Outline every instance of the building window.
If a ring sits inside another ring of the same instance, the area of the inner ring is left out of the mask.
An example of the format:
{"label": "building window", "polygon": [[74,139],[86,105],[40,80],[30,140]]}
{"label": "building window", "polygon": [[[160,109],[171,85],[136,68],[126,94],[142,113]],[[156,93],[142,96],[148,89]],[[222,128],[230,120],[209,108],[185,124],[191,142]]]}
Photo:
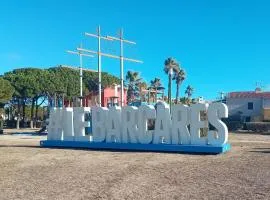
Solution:
{"label": "building window", "polygon": [[248,102],[248,110],[253,110],[253,102]]}

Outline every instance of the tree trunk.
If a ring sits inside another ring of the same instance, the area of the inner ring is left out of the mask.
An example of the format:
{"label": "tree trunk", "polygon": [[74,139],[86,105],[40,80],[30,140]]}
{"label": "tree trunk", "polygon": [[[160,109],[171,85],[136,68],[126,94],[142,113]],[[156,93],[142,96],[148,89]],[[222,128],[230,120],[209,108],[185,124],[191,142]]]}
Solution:
{"label": "tree trunk", "polygon": [[16,128],[19,129],[20,129],[20,114],[18,114],[17,117]]}
{"label": "tree trunk", "polygon": [[168,74],[168,96],[167,94],[168,98],[168,102],[169,104],[170,94],[170,74]]}
{"label": "tree trunk", "polygon": [[21,114],[20,116],[21,110],[21,99],[19,98],[18,97],[17,104],[18,102],[17,107],[17,117],[16,128],[19,129],[20,129],[20,122]]}
{"label": "tree trunk", "polygon": [[171,84],[172,80],[172,76],[169,72],[169,77],[168,90],[168,99],[170,107],[170,111],[171,109]]}
{"label": "tree trunk", "polygon": [[155,104],[157,101],[157,88],[155,91]]}
{"label": "tree trunk", "polygon": [[179,84],[177,84],[176,95],[176,101],[175,99],[176,105],[178,103],[179,91]]}
{"label": "tree trunk", "polygon": [[25,115],[26,101],[25,103],[26,99],[24,97],[23,100],[23,117],[22,115],[23,119],[22,117],[23,122],[23,126],[25,129]]}
{"label": "tree trunk", "polygon": [[[53,108],[52,103],[51,104],[52,100],[50,96],[46,97],[48,98],[48,103],[49,101],[47,108],[47,114],[46,119],[49,118],[50,113],[50,109]],[[70,99],[69,101],[69,108],[70,106]]]}
{"label": "tree trunk", "polygon": [[38,100],[41,98],[39,97],[37,98],[36,99],[36,103],[35,118],[35,123],[34,127],[36,128],[37,121],[38,117],[38,111],[40,106],[45,102],[46,98],[47,97],[43,97],[43,100],[39,103],[41,104],[38,104]]}
{"label": "tree trunk", "polygon": [[35,102],[35,98],[32,98],[31,112],[31,116],[30,127],[32,130],[34,127],[33,123],[34,119],[34,110]]}
{"label": "tree trunk", "polygon": [[17,106],[17,117],[16,128],[19,129],[20,129],[20,109],[21,105],[20,104],[20,99],[18,99],[17,102],[18,103]]}
{"label": "tree trunk", "polygon": [[36,100],[36,105],[35,114],[34,127],[35,129],[37,126],[38,112],[38,97]]}

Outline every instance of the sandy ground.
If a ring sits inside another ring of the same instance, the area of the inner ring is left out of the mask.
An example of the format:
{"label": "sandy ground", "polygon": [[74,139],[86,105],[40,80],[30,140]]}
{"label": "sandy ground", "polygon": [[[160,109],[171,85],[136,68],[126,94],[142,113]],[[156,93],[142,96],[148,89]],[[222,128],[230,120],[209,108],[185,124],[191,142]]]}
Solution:
{"label": "sandy ground", "polygon": [[47,138],[43,136],[5,135],[0,136],[0,200],[21,199],[61,199],[65,200],[88,199],[270,199],[270,136],[264,135],[240,134],[230,134],[230,141],[232,145],[232,151],[219,155],[198,155],[163,153],[127,152],[119,152],[61,149],[48,149],[39,147],[39,140]]}

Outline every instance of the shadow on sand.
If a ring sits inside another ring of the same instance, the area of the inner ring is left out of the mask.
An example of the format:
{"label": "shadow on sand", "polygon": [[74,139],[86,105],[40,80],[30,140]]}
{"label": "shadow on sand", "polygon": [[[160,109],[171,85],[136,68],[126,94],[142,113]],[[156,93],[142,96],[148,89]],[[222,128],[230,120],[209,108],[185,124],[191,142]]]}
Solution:
{"label": "shadow on sand", "polygon": [[73,150],[90,151],[88,152],[94,151],[105,152],[124,153],[154,153],[171,154],[175,154],[192,155],[198,155],[205,156],[214,155],[218,155],[214,153],[205,153],[187,152],[166,152],[158,151],[136,150],[123,150],[105,149],[95,149],[81,148],[63,147],[43,147],[35,145],[14,145],[10,144],[12,145],[0,145],[0,148],[12,147],[21,148],[26,148],[45,149],[60,149],[65,150],[70,149],[68,150]]}
{"label": "shadow on sand", "polygon": [[249,152],[260,153],[270,153],[270,148],[252,148],[255,150]]}
{"label": "shadow on sand", "polygon": [[262,135],[270,135],[270,132],[257,132],[245,130],[235,130],[237,131],[233,131],[230,133],[241,134],[247,134]]}

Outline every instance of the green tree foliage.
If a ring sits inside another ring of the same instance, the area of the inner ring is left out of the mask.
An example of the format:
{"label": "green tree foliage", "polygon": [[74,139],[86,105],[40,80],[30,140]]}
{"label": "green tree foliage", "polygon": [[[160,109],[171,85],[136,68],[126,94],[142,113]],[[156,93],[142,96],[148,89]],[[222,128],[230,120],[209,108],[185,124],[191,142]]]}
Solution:
{"label": "green tree foliage", "polygon": [[172,68],[173,72],[178,72],[179,70],[179,64],[176,59],[175,59],[171,57],[167,58],[164,62],[164,72],[167,74],[169,74],[170,68],[171,70]]}
{"label": "green tree foliage", "polygon": [[7,73],[4,75],[4,79],[8,80],[14,88],[15,90],[14,96],[18,98],[22,98],[31,97],[35,95],[35,94],[39,92],[39,82],[38,82],[34,72],[35,72],[40,69],[29,68],[26,68],[22,69],[17,69]]}
{"label": "green tree foliage", "polygon": [[157,78],[153,78],[155,79],[150,81],[150,85],[149,89],[151,90],[155,90],[153,91],[155,92],[153,96],[154,96],[155,100],[156,103],[157,101],[157,94],[159,91],[164,89],[164,87],[162,87],[161,81],[160,79],[156,77]]}
{"label": "green tree foliage", "polygon": [[156,77],[157,78],[153,78],[155,79],[150,81],[151,87],[152,88],[156,90],[158,90],[159,86],[160,88],[162,84],[161,85],[161,80],[160,79]]}
{"label": "green tree foliage", "polygon": [[132,101],[138,97],[139,97],[140,93],[140,89],[139,87],[142,80],[140,77],[139,73],[137,72],[128,71],[126,77],[126,83],[128,88],[127,93],[127,99],[128,103],[132,102]]}
{"label": "green tree foliage", "polygon": [[12,86],[9,81],[6,80],[1,77],[0,78],[0,104],[3,104],[7,102],[11,99],[14,92],[14,88]]}
{"label": "green tree foliage", "polygon": [[145,102],[146,100],[146,94],[145,89],[146,91],[148,87],[146,82],[145,81],[141,81],[136,85],[138,85],[139,91],[139,97],[142,102]]}
{"label": "green tree foliage", "polygon": [[[98,73],[89,71],[84,71],[83,80],[85,87],[85,92],[90,91],[98,92]],[[113,85],[114,84],[120,84],[120,79],[105,72],[102,72],[101,77],[102,77],[101,82],[102,88],[105,88]]]}
{"label": "green tree foliage", "polygon": [[[51,81],[49,83],[47,82],[47,88],[45,88],[45,89],[50,96],[52,96],[56,93],[63,93],[65,96],[65,98],[70,100],[74,97],[78,97],[80,94],[79,74],[79,70],[68,68],[63,66],[59,66],[59,67],[50,68],[47,70],[43,70],[49,72],[45,75],[49,78],[46,79]],[[83,71],[83,90],[84,94],[82,95],[88,95],[86,94],[90,91],[98,92],[98,73],[89,71]],[[102,79],[101,83],[103,88],[110,86],[113,84],[119,84],[120,82],[118,78],[109,74],[105,72],[102,72]]]}
{"label": "green tree foliage", "polygon": [[56,93],[64,94],[65,98],[70,100],[71,99],[76,96],[79,96],[80,94],[79,75],[79,71],[64,67],[60,66],[61,67],[56,67],[48,69],[49,73],[48,76],[49,76],[52,83],[52,85],[50,88],[46,88],[49,90],[47,92],[52,96]]}
{"label": "green tree foliage", "polygon": [[182,83],[186,78],[186,74],[184,70],[182,69],[179,70],[179,71],[175,73],[173,78],[176,82],[176,87],[177,85],[176,92],[176,103],[175,101],[176,105],[178,103],[178,99],[179,95],[180,86]]}
{"label": "green tree foliage", "polygon": [[[23,110],[22,113],[23,121],[25,121],[25,107],[28,103],[32,101],[32,108],[34,105],[34,101],[37,101],[42,92],[43,87],[42,82],[42,80],[43,70],[35,68],[23,68],[21,69],[17,69],[7,73],[4,76],[5,79],[9,81],[14,88],[15,90],[13,97],[14,97],[14,102],[16,102],[17,106],[17,110],[18,116],[21,112],[21,109],[20,111],[21,105]],[[33,117],[33,112],[31,117],[32,119]]]}
{"label": "green tree foliage", "polygon": [[194,92],[194,88],[192,86],[188,85],[185,91],[186,96],[187,94],[188,99],[191,99],[191,95],[192,96]]}
{"label": "green tree foliage", "polygon": [[168,99],[171,105],[171,96],[172,98],[171,94],[172,82],[172,78],[176,72],[177,73],[178,73],[180,69],[179,64],[175,59],[170,57],[171,58],[167,58],[164,62],[164,71],[167,75],[168,73]]}
{"label": "green tree foliage", "polygon": [[181,97],[180,100],[181,103],[186,105],[190,105],[191,103],[191,99],[190,99],[186,97]]}
{"label": "green tree foliage", "polygon": [[[13,95],[12,101],[13,105],[16,109],[17,116],[22,115],[24,119],[26,114],[25,107],[31,105],[31,120],[35,119],[34,114],[35,109],[36,111],[36,117],[37,115],[38,107],[45,101],[51,102],[55,95],[61,93],[65,98],[70,100],[74,97],[78,97],[80,94],[79,74],[79,70],[73,69],[68,68],[60,65],[60,66],[47,69],[27,68],[17,69],[10,72],[5,73],[3,77],[3,84],[10,84],[14,89],[14,94],[12,89],[8,89]],[[98,81],[98,74],[95,72],[84,71],[83,78],[83,87],[84,95],[86,95],[88,91],[97,91]],[[102,83],[103,87],[107,87],[115,83],[118,84],[120,83],[119,79],[107,73],[102,73]],[[0,93],[2,92],[4,95],[5,90],[1,90]]]}

